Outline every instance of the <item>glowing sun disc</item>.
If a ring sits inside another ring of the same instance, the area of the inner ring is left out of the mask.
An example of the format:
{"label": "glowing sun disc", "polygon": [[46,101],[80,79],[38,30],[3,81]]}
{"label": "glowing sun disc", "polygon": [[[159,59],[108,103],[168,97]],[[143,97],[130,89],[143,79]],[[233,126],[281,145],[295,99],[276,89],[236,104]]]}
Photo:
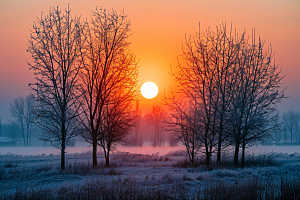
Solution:
{"label": "glowing sun disc", "polygon": [[144,83],[141,87],[141,93],[143,96],[144,97],[148,99],[151,99],[157,96],[158,92],[158,88],[156,84],[152,82],[148,82]]}

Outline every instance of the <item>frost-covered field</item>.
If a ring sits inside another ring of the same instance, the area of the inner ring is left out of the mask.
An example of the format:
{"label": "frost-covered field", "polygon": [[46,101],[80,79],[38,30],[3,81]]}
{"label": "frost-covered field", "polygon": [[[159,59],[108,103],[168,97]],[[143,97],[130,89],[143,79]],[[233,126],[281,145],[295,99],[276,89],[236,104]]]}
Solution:
{"label": "frost-covered field", "polygon": [[296,153],[291,154],[285,153],[265,153],[258,155],[253,153],[247,155],[245,168],[234,167],[231,162],[233,155],[227,155],[223,158],[224,162],[220,166],[213,162],[213,170],[207,171],[205,164],[204,157],[198,155],[196,168],[187,167],[187,156],[183,150],[176,150],[163,155],[157,154],[143,154],[120,152],[114,152],[111,156],[111,168],[104,168],[104,155],[99,152],[98,157],[99,168],[91,169],[92,159],[90,151],[83,153],[67,153],[66,168],[64,172],[60,171],[60,154],[19,155],[8,153],[0,155],[0,198],[25,199],[120,199],[219,199],[280,199],[289,198],[300,199],[299,193],[300,179],[300,154]]}

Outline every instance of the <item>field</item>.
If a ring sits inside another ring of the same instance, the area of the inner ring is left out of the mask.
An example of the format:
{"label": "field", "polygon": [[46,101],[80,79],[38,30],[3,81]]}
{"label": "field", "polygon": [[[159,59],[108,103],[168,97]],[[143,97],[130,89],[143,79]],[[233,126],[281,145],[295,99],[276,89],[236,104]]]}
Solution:
{"label": "field", "polygon": [[77,153],[68,153],[65,172],[60,170],[60,154],[19,155],[8,153],[1,153],[0,158],[0,199],[300,199],[300,153],[271,153],[263,152],[262,154],[248,153],[246,157],[246,168],[235,167],[232,163],[232,154],[223,155],[223,163],[217,164],[213,159],[211,172],[206,169],[204,156],[197,156],[197,167],[191,168],[187,160],[187,156],[183,150],[175,150],[163,155],[158,153],[148,154],[143,154],[115,151],[111,157],[111,168],[104,168],[104,155],[98,152],[98,161],[99,165],[97,169],[92,169],[91,152]]}

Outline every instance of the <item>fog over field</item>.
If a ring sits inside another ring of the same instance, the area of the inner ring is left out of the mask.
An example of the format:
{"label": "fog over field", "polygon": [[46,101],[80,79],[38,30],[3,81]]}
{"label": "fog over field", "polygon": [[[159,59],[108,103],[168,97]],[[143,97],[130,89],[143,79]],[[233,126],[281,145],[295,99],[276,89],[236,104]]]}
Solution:
{"label": "fog over field", "polygon": [[[151,155],[157,153],[160,155],[165,155],[172,151],[183,151],[185,150],[183,145],[172,146],[168,146],[154,147],[150,145],[141,147],[137,146],[125,146],[119,145],[113,152],[125,152],[137,154],[146,154]],[[28,155],[26,156],[32,155],[32,156],[44,154],[47,155],[52,154],[56,155],[60,154],[60,150],[50,146],[44,146],[28,147],[19,146],[15,147],[0,147],[0,155],[10,154],[21,155],[23,156]],[[247,148],[246,153],[249,154],[254,154],[258,155],[259,154],[264,155],[262,154],[276,153],[291,154],[296,153],[300,154],[300,146],[278,146],[274,145],[266,146],[258,145]],[[69,154],[91,152],[93,148],[89,146],[88,143],[80,143],[73,147],[67,147],[65,151]],[[232,147],[225,150],[226,153],[233,153]],[[101,150],[98,151],[101,152]]]}

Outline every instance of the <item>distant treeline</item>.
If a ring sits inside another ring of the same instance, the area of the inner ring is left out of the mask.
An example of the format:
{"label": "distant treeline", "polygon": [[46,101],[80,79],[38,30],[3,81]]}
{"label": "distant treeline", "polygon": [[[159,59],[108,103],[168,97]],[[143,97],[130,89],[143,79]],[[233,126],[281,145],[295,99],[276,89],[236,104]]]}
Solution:
{"label": "distant treeline", "polygon": [[276,142],[283,143],[299,143],[300,145],[300,114],[299,110],[298,112],[290,110],[290,111],[285,112],[281,113],[281,117],[280,119],[281,123],[281,127],[280,131],[276,133]]}
{"label": "distant treeline", "polygon": [[[20,128],[17,124],[13,122],[14,123],[3,123],[5,124],[0,123],[0,137],[8,137],[13,139],[18,138],[22,138],[22,136]],[[38,138],[38,133],[40,133],[36,130],[33,130],[32,133],[31,137],[34,138]],[[37,127],[34,128],[37,129]]]}

